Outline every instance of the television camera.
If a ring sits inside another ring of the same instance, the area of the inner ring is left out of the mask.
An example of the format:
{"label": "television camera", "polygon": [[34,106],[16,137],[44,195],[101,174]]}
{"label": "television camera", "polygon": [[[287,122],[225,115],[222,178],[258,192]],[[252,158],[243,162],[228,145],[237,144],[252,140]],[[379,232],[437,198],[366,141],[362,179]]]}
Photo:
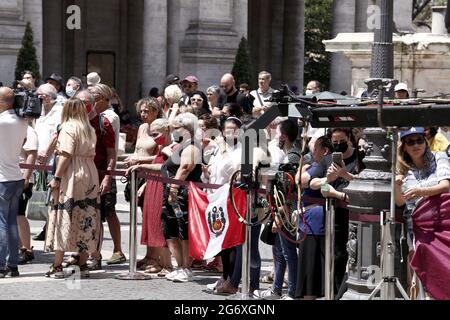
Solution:
{"label": "television camera", "polygon": [[14,104],[13,108],[18,117],[25,118],[29,118],[36,119],[41,116],[42,108],[42,101],[38,97],[36,93],[31,91],[26,90],[22,88],[20,89],[14,89]]}

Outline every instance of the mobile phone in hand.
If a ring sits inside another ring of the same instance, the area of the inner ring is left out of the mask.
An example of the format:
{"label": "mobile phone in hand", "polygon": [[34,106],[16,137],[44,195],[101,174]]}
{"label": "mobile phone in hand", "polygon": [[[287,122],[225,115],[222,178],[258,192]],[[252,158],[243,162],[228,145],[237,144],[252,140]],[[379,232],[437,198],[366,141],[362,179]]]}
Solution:
{"label": "mobile phone in hand", "polygon": [[343,156],[342,152],[333,152],[332,155],[332,162],[339,166],[340,168],[342,165],[343,160]]}

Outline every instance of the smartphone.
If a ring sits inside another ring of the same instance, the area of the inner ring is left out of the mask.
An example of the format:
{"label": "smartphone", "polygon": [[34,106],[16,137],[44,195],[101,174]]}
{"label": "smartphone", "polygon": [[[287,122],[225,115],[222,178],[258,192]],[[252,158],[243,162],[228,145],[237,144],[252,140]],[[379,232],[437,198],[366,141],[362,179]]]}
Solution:
{"label": "smartphone", "polygon": [[332,162],[336,164],[340,167],[342,166],[343,159],[343,155],[342,152],[333,152],[332,155]]}
{"label": "smartphone", "polygon": [[46,200],[45,205],[48,206],[49,206],[52,193],[52,188],[49,187],[47,191],[46,198]]}

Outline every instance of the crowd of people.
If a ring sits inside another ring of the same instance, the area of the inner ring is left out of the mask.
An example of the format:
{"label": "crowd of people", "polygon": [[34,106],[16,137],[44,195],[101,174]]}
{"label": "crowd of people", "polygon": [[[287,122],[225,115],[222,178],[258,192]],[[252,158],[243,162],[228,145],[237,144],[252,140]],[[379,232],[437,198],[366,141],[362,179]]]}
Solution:
{"label": "crowd of people", "polygon": [[[42,101],[42,116],[33,122],[17,118],[12,110],[14,99],[13,90],[0,87],[0,137],[12,137],[4,140],[0,157],[0,277],[19,276],[18,265],[33,262],[34,254],[30,239],[30,228],[24,213],[33,191],[34,175],[31,169],[19,171],[18,162],[30,164],[48,164],[55,169],[44,176],[52,193],[47,222],[41,235],[35,238],[45,240],[45,250],[55,252],[54,261],[45,276],[53,278],[66,278],[65,267],[78,265],[82,277],[89,277],[89,271],[102,269],[103,222],[107,222],[115,247],[106,264],[121,264],[127,261],[121,246],[121,226],[116,212],[117,196],[116,179],[109,173],[116,168],[120,132],[130,121],[129,114],[114,89],[103,83],[97,73],[88,74],[86,82],[73,75],[64,83],[61,76],[52,73],[42,85],[37,86],[32,72],[25,71],[17,86],[36,93]],[[262,161],[278,165],[289,165],[289,172],[307,200],[291,203],[287,216],[295,216],[298,208],[303,207],[305,218],[293,227],[285,222],[281,214],[273,214],[265,226],[273,236],[273,271],[261,279],[261,260],[258,247],[262,225],[252,226],[250,273],[250,291],[262,299],[316,299],[324,296],[325,266],[325,210],[321,200],[331,197],[347,203],[351,201],[343,189],[364,169],[365,138],[360,131],[343,128],[328,130],[311,130],[307,137],[299,119],[277,118],[264,131],[268,146],[254,150],[254,165]],[[181,79],[174,75],[168,75],[161,96],[156,88],[136,103],[136,111],[142,123],[133,138],[134,153],[125,159],[128,174],[133,171],[147,172],[174,180],[224,185],[241,165],[242,143],[241,127],[260,117],[272,106],[271,74],[265,70],[258,74],[258,89],[250,90],[248,84],[236,84],[232,74],[224,74],[218,84],[209,84],[205,92],[201,91],[199,79],[192,75]],[[142,217],[142,243],[146,248],[146,256],[137,263],[138,270],[176,282],[194,281],[193,267],[222,273],[220,279],[206,288],[215,294],[233,294],[239,291],[242,269],[242,246],[226,249],[210,261],[195,261],[189,256],[188,207],[188,188],[177,184],[164,184],[149,178],[140,180],[138,194]],[[441,152],[448,149],[447,128],[430,127],[402,132],[398,158],[399,164],[396,205],[414,207],[425,197],[448,192],[450,185],[450,167],[447,155]],[[336,212],[335,235],[335,293],[343,286],[348,257],[347,248],[349,220],[349,210],[339,207]],[[320,93],[321,83],[312,80],[306,87],[306,94]],[[342,160],[339,164],[333,161],[332,152],[342,153]],[[260,282],[273,282],[268,290],[260,290]],[[410,250],[414,251],[414,235],[410,227]],[[397,85],[396,92],[407,91],[404,85]],[[302,150],[305,157],[303,167],[299,167]],[[411,211],[405,219],[411,221]],[[288,291],[283,295],[285,285]]]}

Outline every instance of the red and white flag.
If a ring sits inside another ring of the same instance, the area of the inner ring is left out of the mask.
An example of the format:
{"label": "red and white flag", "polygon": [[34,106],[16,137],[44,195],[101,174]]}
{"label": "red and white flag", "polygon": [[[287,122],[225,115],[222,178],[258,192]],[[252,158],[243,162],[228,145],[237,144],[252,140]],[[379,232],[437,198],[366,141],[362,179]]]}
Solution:
{"label": "red and white flag", "polygon": [[[227,184],[218,189],[212,194],[207,194],[200,189],[192,182],[189,191],[188,221],[189,231],[189,246],[190,256],[198,260],[206,260],[212,258],[225,249],[243,244],[245,240],[245,225],[239,222],[237,215],[234,212],[229,197],[229,185]],[[236,189],[233,192],[236,206],[245,219],[246,205],[246,195],[244,191]]]}

